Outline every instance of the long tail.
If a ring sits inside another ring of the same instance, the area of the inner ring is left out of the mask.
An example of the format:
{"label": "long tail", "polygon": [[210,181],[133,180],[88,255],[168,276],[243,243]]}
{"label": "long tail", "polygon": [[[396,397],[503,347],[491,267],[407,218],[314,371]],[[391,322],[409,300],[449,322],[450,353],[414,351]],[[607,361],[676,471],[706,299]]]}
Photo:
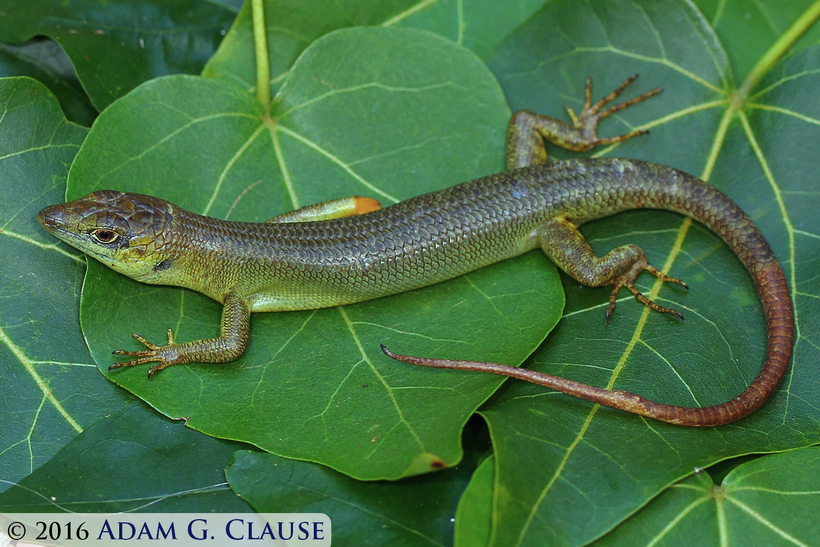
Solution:
{"label": "long tail", "polygon": [[[715,188],[696,178],[670,168],[642,162],[632,162],[652,171],[654,182],[669,176],[675,179],[678,188],[674,192],[665,190],[656,195],[655,203],[645,203],[639,206],[674,210],[688,215],[703,223],[723,238],[743,262],[752,276],[764,309],[768,335],[767,352],[761,372],[745,391],[732,400],[709,407],[685,407],[658,403],[629,392],[603,389],[563,378],[526,369],[493,363],[426,358],[395,354],[382,345],[381,349],[389,357],[411,364],[433,367],[492,373],[528,381],[596,403],[674,424],[699,427],[717,426],[739,420],[761,407],[773,393],[788,369],[794,341],[794,322],[791,298],[785,276],[770,247],[758,229],[735,203]],[[681,197],[680,184],[688,186]]]}

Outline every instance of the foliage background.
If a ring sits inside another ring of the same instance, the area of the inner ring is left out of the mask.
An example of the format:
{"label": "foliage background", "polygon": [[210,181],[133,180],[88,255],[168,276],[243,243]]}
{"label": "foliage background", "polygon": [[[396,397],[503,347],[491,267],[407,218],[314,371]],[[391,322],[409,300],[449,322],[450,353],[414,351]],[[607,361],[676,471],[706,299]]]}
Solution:
{"label": "foliage background", "polygon": [[[0,122],[0,253],[7,258],[0,268],[0,367],[6,394],[0,402],[0,509],[64,511],[315,511],[330,514],[338,544],[484,545],[543,544],[812,544],[816,534],[818,412],[815,301],[817,129],[818,3],[719,1],[545,2],[424,1],[292,2],[265,2],[273,111],[258,103],[250,7],[218,2],[2,3],[0,20],[0,97],[4,113]],[[741,204],[770,238],[794,290],[798,330],[793,371],[765,409],[736,424],[711,430],[683,430],[612,412],[523,384],[435,371],[404,370],[377,360],[373,350],[383,338],[419,353],[499,360],[527,366],[683,404],[712,404],[733,396],[757,373],[763,350],[762,317],[747,275],[716,237],[674,215],[641,211],[593,223],[583,231],[599,253],[628,241],[642,244],[652,261],[688,281],[691,294],[643,287],[687,315],[685,326],[649,315],[624,297],[611,326],[601,320],[606,291],[582,289],[562,275],[566,309],[553,270],[537,253],[425,291],[328,312],[254,318],[255,346],[236,368],[174,367],[146,384],[143,370],[108,376],[109,352],[138,327],[156,335],[172,324],[190,337],[209,335],[219,306],[184,290],[147,288],[119,277],[48,237],[34,221],[38,209],[104,185],[156,193],[201,212],[259,221],[296,206],[360,191],[365,182],[381,200],[399,199],[501,169],[506,105],[557,114],[567,102],[577,109],[586,75],[594,76],[596,98],[636,71],[642,75],[629,94],[661,83],[665,93],[608,121],[606,135],[646,126],[653,134],[598,153],[652,160],[688,170],[713,182]],[[304,419],[313,402],[333,402],[332,425],[311,431]],[[308,351],[316,333],[297,338],[312,321],[323,341]],[[246,124],[202,125],[217,114]],[[272,405],[245,414],[248,399]],[[416,436],[391,436],[400,422]],[[420,475],[441,463],[455,468]],[[403,419],[383,419],[397,409]]]}

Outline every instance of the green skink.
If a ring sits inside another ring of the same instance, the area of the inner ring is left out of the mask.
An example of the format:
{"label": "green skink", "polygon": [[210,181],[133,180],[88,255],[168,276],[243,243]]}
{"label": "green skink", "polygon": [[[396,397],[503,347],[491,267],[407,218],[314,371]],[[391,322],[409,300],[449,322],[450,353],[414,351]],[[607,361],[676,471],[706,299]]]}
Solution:
{"label": "green skink", "polygon": [[235,360],[246,350],[251,313],[322,308],[363,301],[431,285],[538,248],[576,280],[588,286],[613,285],[607,317],[613,312],[619,288],[625,287],[650,308],[680,317],[679,313],[650,301],[635,288],[634,281],[644,269],[668,282],[686,286],[649,265],[642,250],[633,244],[620,247],[597,258],[576,227],[581,223],[629,209],[648,208],[669,210],[693,217],[722,237],[750,271],[765,310],[768,333],[768,348],[761,373],[741,395],[728,402],[706,408],[688,408],[652,402],[632,393],[606,390],[523,369],[494,364],[399,356],[383,348],[389,356],[415,364],[489,372],[522,378],[602,404],[680,425],[711,426],[735,421],[762,406],[788,369],[794,337],[794,322],[789,291],[783,272],[762,234],[736,204],[719,191],[691,175],[658,164],[624,159],[577,159],[548,163],[543,139],[577,151],[643,134],[644,130],[602,140],[595,135],[599,119],[655,94],[657,89],[603,110],[635,77],[593,106],[588,80],[584,109],[578,116],[571,112],[572,125],[526,111],[516,113],[510,123],[507,161],[511,170],[417,197],[381,209],[368,198],[350,198],[304,208],[263,223],[228,222],[195,214],[156,197],[112,191],[98,191],[76,201],[44,208],[39,214],[40,223],[52,234],[121,273],[144,283],[181,286],[196,290],[224,304],[219,338],[177,343],[169,329],[166,345],[156,345],[135,334],[146,350],[113,352],[133,359],[112,365],[111,369],[154,362],[148,376],[170,365],[193,362],[222,363]]}

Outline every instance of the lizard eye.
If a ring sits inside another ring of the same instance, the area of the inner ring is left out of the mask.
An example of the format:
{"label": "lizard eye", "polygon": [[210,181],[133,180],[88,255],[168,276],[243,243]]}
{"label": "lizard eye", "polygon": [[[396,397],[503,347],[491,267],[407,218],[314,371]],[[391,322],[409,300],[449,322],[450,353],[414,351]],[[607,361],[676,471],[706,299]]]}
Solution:
{"label": "lizard eye", "polygon": [[115,241],[119,238],[119,234],[112,230],[101,228],[100,229],[96,229],[91,232],[93,238],[100,243],[105,244],[109,244]]}

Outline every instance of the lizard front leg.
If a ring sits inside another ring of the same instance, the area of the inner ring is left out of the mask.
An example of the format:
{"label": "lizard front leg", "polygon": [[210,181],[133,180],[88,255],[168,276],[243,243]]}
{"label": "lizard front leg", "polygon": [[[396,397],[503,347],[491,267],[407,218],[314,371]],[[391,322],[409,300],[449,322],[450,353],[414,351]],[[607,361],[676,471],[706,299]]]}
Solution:
{"label": "lizard front leg", "polygon": [[635,280],[642,271],[646,270],[663,280],[687,288],[687,285],[678,279],[667,276],[659,270],[649,265],[643,250],[639,246],[631,244],[618,247],[600,258],[596,255],[575,225],[566,219],[557,218],[548,221],[538,228],[536,236],[541,247],[547,256],[569,275],[584,285],[597,287],[598,286],[613,285],[606,317],[607,323],[616,306],[617,295],[621,287],[626,287],[640,301],[654,310],[672,315],[682,320],[682,314],[676,310],[661,306],[645,297],[635,286]]}
{"label": "lizard front leg", "polygon": [[137,334],[132,336],[149,349],[137,351],[115,350],[113,354],[134,357],[135,359],[110,365],[109,370],[134,366],[150,362],[157,362],[149,369],[148,376],[149,380],[153,374],[171,365],[193,362],[208,363],[226,363],[234,360],[243,354],[248,343],[251,307],[247,299],[231,292],[224,300],[219,337],[188,342],[180,344],[175,342],[173,330],[167,329],[168,343],[161,346],[154,344]]}

